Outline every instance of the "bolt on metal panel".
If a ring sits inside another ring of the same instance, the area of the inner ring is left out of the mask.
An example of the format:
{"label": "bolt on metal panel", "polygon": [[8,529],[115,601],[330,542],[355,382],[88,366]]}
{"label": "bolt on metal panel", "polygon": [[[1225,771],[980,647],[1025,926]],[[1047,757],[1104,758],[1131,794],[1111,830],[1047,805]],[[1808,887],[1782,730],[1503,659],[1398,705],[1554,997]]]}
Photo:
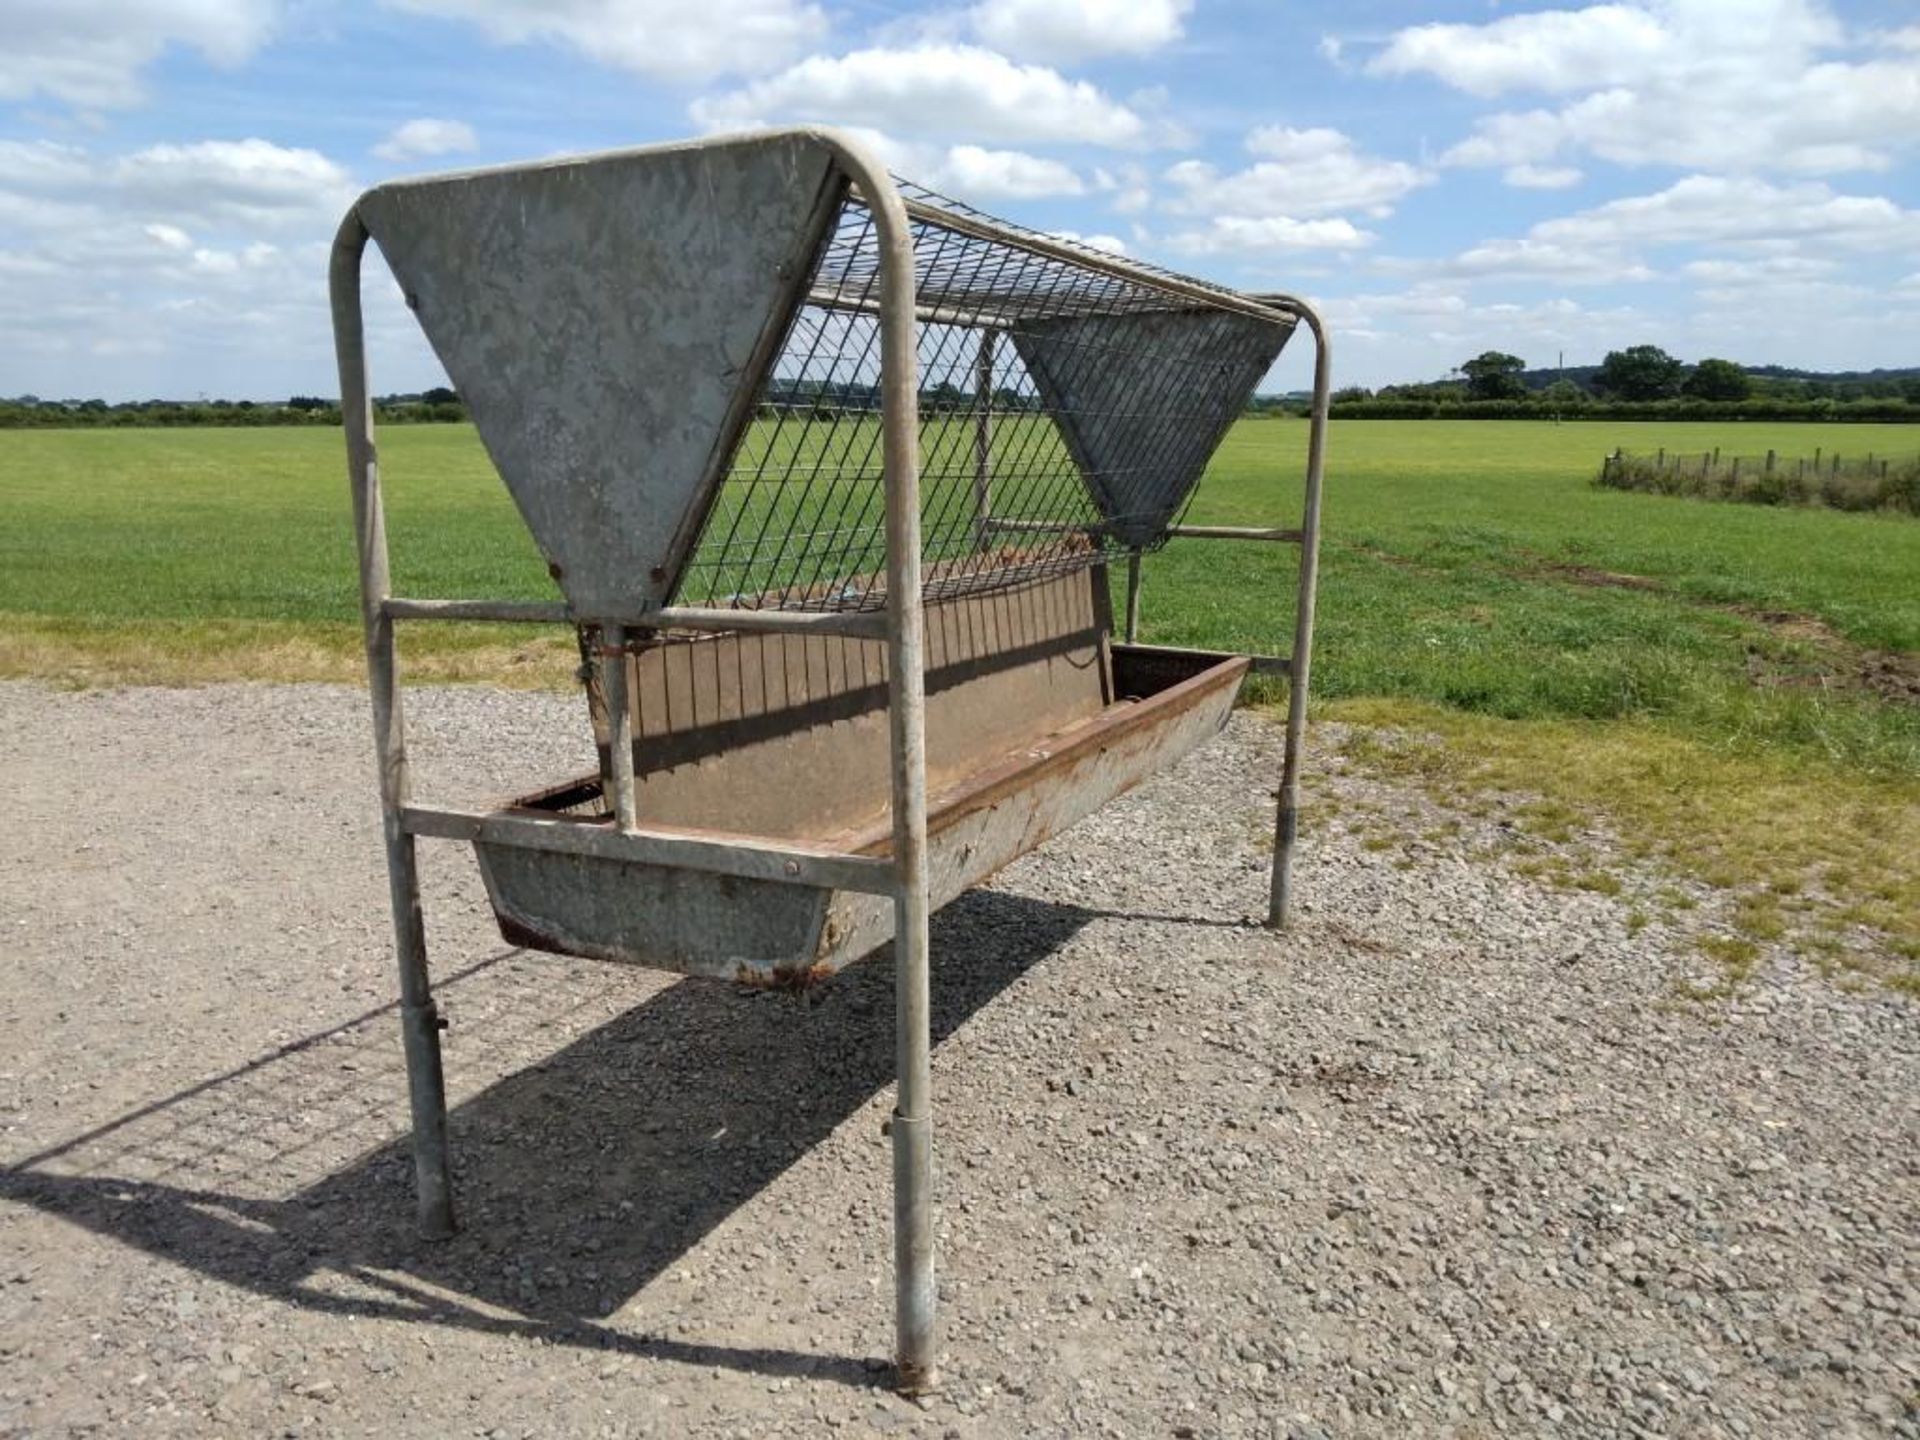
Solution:
{"label": "bolt on metal panel", "polygon": [[608,618],[637,616],[665,602],[706,487],[746,413],[768,351],[782,331],[840,189],[830,151],[809,134],[781,134],[722,144],[665,147],[381,185],[362,198],[357,211],[391,267],[575,614]]}

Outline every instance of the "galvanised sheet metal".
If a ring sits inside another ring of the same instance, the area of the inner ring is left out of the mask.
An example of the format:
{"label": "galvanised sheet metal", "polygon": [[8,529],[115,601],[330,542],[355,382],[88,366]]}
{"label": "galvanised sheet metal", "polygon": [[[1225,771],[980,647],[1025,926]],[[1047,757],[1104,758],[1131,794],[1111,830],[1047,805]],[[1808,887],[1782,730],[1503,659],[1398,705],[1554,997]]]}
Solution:
{"label": "galvanised sheet metal", "polygon": [[1016,323],[1008,333],[1109,527],[1108,538],[1123,548],[1157,546],[1193,491],[1209,459],[1294,331],[1293,319],[1263,320],[1233,311],[1196,309],[1075,315]]}
{"label": "galvanised sheet metal", "polygon": [[[638,815],[643,822],[703,826],[778,838],[823,838],[859,828],[888,808],[887,663],[884,643],[836,636],[728,634],[646,646],[627,658]],[[924,617],[929,785],[938,789],[993,761],[1023,737],[1046,735],[1093,717],[1112,699],[1102,649],[1111,628],[1104,578],[1093,570],[1017,587],[930,603]],[[604,772],[610,727],[598,678],[588,692]]]}
{"label": "galvanised sheet metal", "polygon": [[[890,898],[479,842],[475,851],[504,937],[512,944],[695,974],[795,987],[821,980],[893,937],[894,909]],[[1123,646],[1114,652],[1118,689],[1145,698],[1109,707],[1087,722],[1025,744],[930,796],[928,820],[928,900],[937,908],[1205,742],[1224,726],[1250,662],[1243,658],[1154,652],[1135,667]],[[845,838],[852,853],[886,855],[889,825],[884,818],[864,833]],[[772,769],[763,782],[778,786],[782,775]],[[607,823],[588,814],[578,824]]]}
{"label": "galvanised sheet metal", "polygon": [[807,133],[780,134],[631,151],[386,184],[363,196],[357,210],[399,282],[575,613],[590,618],[632,617],[664,604],[710,487],[788,319],[842,190],[829,151]]}

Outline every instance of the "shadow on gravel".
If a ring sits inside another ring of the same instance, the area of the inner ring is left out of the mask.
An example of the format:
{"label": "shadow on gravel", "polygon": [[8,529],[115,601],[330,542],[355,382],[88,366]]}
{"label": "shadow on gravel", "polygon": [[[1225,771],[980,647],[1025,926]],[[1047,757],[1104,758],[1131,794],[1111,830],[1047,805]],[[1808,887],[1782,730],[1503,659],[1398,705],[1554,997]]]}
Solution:
{"label": "shadow on gravel", "polygon": [[[415,1238],[408,1137],[387,1141],[313,1184],[296,1177],[356,1129],[386,1132],[405,1105],[397,1026],[387,1006],[147,1106],[0,1172],[0,1198],[23,1202],[236,1287],[325,1314],[410,1320],[770,1375],[806,1375],[865,1386],[886,1380],[878,1361],[795,1350],[740,1348],[624,1331],[603,1322],[893,1080],[891,966],[883,948],[804,1000],[707,981],[681,981],[458,1106],[451,1116],[461,1234],[434,1245]],[[937,1043],[1096,917],[1096,912],[990,891],[973,891],[934,916],[934,1034]],[[505,951],[441,982],[456,1014],[455,1043],[482,1047],[496,1022],[537,1030],[542,960],[505,975]],[[871,1183],[853,1190],[881,1212],[869,1234],[888,1234],[889,1150],[875,1137]],[[796,1228],[843,1224],[846,1209],[793,1216]],[[723,1293],[707,1290],[702,1316],[728,1313]],[[866,1264],[888,1264],[885,1239]]]}

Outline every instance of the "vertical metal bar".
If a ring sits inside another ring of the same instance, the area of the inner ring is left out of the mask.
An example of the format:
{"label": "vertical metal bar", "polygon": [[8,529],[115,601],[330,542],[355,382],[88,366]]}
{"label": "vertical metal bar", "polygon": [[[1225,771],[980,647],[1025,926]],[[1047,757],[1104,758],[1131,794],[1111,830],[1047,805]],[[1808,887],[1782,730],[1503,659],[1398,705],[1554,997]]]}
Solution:
{"label": "vertical metal bar", "polygon": [[617,823],[621,831],[632,832],[638,827],[631,705],[628,682],[625,626],[618,623],[604,623],[602,627],[601,663],[603,691],[607,705],[609,725],[609,780]]}
{"label": "vertical metal bar", "polygon": [[937,1385],[932,1200],[931,1091],[931,1013],[926,845],[926,779],[921,551],[918,470],[917,355],[914,243],[905,208],[887,172],[858,147],[831,136],[840,163],[870,206],[880,250],[883,425],[893,858],[896,866],[894,957],[895,965],[897,1098],[891,1125],[894,1161],[896,1384],[905,1393],[923,1393]]}
{"label": "vertical metal bar", "polygon": [[1298,826],[1299,770],[1308,696],[1312,640],[1317,587],[1318,549],[1325,439],[1330,393],[1330,354],[1324,323],[1311,307],[1296,301],[1298,312],[1312,332],[1316,345],[1313,405],[1308,454],[1295,631],[1291,661],[1282,781],[1278,801],[1273,865],[1271,875],[1269,925],[1277,928],[1286,925],[1291,902],[1292,862]]}
{"label": "vertical metal bar", "polygon": [[1142,552],[1137,548],[1129,552],[1128,563],[1128,589],[1125,614],[1124,638],[1127,644],[1135,643],[1137,637],[1140,605],[1142,570]]}
{"label": "vertical metal bar", "polygon": [[993,423],[994,331],[982,328],[979,338],[975,377],[977,400],[974,442],[975,454],[975,549],[982,552],[988,550],[990,543],[989,521],[991,514]]}
{"label": "vertical metal bar", "polygon": [[330,288],[357,550],[390,894],[400,983],[402,1024],[412,1116],[419,1227],[425,1238],[449,1237],[455,1230],[448,1148],[445,1092],[440,1047],[441,1021],[430,986],[414,840],[400,828],[400,813],[409,800],[410,786],[393,626],[382,605],[390,594],[390,573],[366,368],[359,271],[368,236],[356,213],[350,213],[338,232],[331,255]]}

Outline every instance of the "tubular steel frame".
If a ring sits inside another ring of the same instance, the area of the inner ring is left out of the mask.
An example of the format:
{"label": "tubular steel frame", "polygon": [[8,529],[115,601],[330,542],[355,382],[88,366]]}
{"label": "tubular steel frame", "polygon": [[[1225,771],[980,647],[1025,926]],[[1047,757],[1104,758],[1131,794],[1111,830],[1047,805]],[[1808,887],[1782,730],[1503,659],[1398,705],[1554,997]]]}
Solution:
{"label": "tubular steel frame", "polygon": [[[937,1385],[932,1208],[931,1063],[923,600],[916,348],[919,322],[912,218],[932,208],[902,189],[862,145],[834,132],[809,128],[795,132],[825,147],[869,209],[878,241],[886,593],[879,613],[668,606],[630,616],[582,616],[565,604],[404,598],[392,594],[361,306],[361,267],[369,234],[356,209],[345,217],[332,247],[330,285],[357,553],[413,1131],[419,1226],[425,1238],[449,1237],[455,1229],[440,1037],[445,1024],[434,1001],[426,954],[415,840],[492,838],[510,844],[891,896],[894,907],[897,1095],[890,1129],[893,1140],[897,1385],[914,1394]],[[618,824],[610,830],[413,804],[394,627],[401,620],[598,623],[604,649],[618,654],[628,629],[755,630],[884,637],[887,646],[892,849],[887,859],[841,853],[799,842],[719,841],[648,828],[638,823],[624,664],[604,666],[613,732],[609,781]],[[1178,537],[1296,543],[1301,547],[1293,652],[1289,657],[1256,657],[1255,668],[1288,675],[1290,694],[1267,924],[1281,928],[1288,919],[1314,609],[1330,364],[1325,326],[1310,304],[1289,295],[1245,296],[973,214],[934,210],[942,225],[1204,304],[1306,323],[1315,339],[1316,357],[1303,516],[1298,530],[1172,525],[1167,533]],[[983,496],[992,484],[990,391],[979,407],[978,485]],[[1140,547],[1129,550],[1125,639],[1136,637],[1140,598]],[[981,371],[991,374],[991,338],[982,344]]]}

